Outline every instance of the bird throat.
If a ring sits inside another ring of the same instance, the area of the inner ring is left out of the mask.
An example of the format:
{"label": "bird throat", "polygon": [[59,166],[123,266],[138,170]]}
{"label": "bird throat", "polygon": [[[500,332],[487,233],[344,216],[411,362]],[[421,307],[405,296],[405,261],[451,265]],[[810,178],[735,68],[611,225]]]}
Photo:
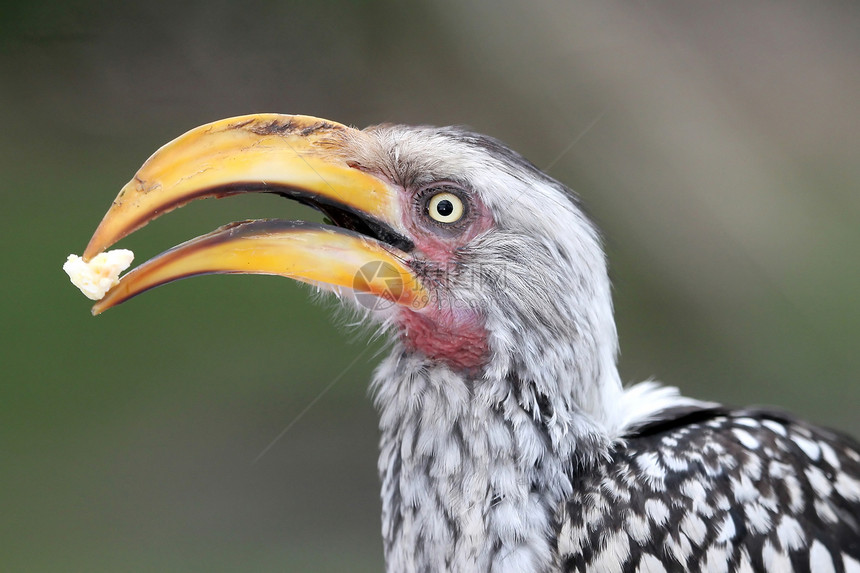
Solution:
{"label": "bird throat", "polygon": [[556,454],[542,422],[522,406],[509,384],[471,377],[440,365],[429,365],[425,358],[399,344],[375,372],[374,400],[379,412],[381,429],[379,468],[382,484],[382,529],[388,573],[403,573],[431,571],[492,571],[502,573],[528,573],[548,570],[554,552],[548,535],[552,528],[552,513],[571,486],[562,462],[568,458]]}
{"label": "bird throat", "polygon": [[405,309],[398,318],[401,340],[407,349],[421,354],[432,361],[441,362],[453,370],[473,374],[477,374],[486,363],[489,357],[487,334],[480,317],[475,311],[451,311],[438,308],[420,312]]}

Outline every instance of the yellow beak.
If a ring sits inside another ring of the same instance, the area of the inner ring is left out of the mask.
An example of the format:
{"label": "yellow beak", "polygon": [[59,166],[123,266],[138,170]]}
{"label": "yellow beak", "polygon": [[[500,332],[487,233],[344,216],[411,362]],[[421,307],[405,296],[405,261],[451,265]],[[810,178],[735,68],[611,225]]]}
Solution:
{"label": "yellow beak", "polygon": [[228,196],[246,192],[276,193],[305,203],[325,213],[337,226],[274,220],[251,221],[231,224],[175,247],[132,270],[93,307],[94,315],[156,286],[198,274],[223,273],[275,274],[332,288],[372,294],[399,304],[419,308],[427,304],[427,293],[410,266],[411,244],[402,225],[399,190],[381,179],[348,165],[347,146],[359,144],[366,134],[339,124],[306,116],[259,114],[222,120],[193,129],[158,150],[119,193],[88,244],[83,256],[86,261],[157,217],[194,199]]}

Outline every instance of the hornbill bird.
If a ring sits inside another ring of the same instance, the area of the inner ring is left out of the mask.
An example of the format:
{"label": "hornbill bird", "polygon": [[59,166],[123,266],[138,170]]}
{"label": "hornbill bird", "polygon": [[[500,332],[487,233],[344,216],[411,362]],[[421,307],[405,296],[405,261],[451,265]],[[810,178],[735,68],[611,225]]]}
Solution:
{"label": "hornbill bird", "polygon": [[84,251],[88,261],[156,217],[195,199],[258,192],[280,194],[323,212],[327,224],[260,219],[234,223],[170,249],[126,274],[93,308],[95,315],[148,289],[181,278],[208,273],[260,273],[286,276],[336,294],[390,334],[392,350],[375,372],[371,390],[379,415],[383,546],[388,572],[715,571],[773,571],[860,572],[860,444],[847,436],[768,410],[736,410],[683,397],[675,390],[649,381],[622,388],[616,363],[618,343],[606,263],[599,233],[571,191],[498,141],[463,129],[382,125],[360,130],[313,117],[261,114],[222,120],[194,129],[158,150],[119,193]]}

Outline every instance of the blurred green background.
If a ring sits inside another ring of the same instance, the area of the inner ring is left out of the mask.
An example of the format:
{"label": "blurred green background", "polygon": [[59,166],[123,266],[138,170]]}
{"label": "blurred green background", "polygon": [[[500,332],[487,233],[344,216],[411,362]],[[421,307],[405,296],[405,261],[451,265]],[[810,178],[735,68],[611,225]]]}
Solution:
{"label": "blurred green background", "polygon": [[[365,387],[380,348],[332,321],[330,304],[311,303],[306,289],[274,277],[203,277],[159,289],[96,318],[59,268],[69,252],[79,253],[118,190],[157,146],[199,124],[232,115],[272,111],[316,115],[359,126],[380,122],[465,124],[503,140],[579,192],[606,234],[616,295],[624,380],[656,377],[694,396],[736,404],[775,404],[824,424],[859,434],[860,326],[860,8],[851,2],[554,2],[362,1],[131,2],[37,1],[0,3],[0,192],[3,198],[2,383],[0,393],[0,571],[378,571],[382,568],[376,460],[376,421]],[[122,243],[143,260],[174,244],[240,218],[308,216],[305,210],[273,196],[200,202],[156,222]]]}

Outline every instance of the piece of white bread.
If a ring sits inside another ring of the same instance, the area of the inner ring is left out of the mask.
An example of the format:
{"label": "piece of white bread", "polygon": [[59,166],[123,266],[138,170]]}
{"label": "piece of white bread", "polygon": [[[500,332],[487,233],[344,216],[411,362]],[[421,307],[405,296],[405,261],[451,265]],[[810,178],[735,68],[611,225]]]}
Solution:
{"label": "piece of white bread", "polygon": [[86,296],[92,300],[101,300],[107,291],[119,282],[118,278],[120,273],[130,266],[134,256],[132,251],[124,249],[117,249],[100,253],[87,262],[77,255],[70,254],[63,266],[63,270],[68,274],[71,281]]}

